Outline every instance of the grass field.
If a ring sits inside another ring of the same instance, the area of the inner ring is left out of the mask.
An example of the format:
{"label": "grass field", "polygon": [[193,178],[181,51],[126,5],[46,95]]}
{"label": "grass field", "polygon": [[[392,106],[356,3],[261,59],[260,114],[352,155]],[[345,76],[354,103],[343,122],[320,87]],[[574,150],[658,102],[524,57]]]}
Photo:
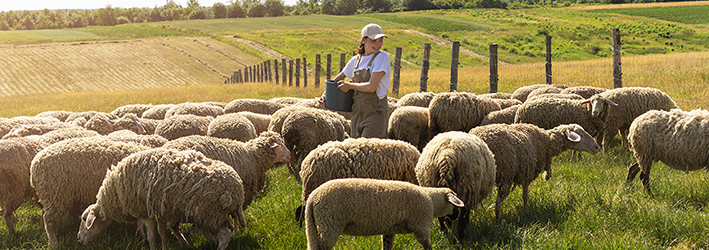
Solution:
{"label": "grass field", "polygon": [[709,24],[709,5],[701,5],[699,6],[678,6],[664,7],[642,8],[616,9],[608,9],[596,10],[593,12],[614,13],[628,15],[645,17],[675,22],[687,24]]}

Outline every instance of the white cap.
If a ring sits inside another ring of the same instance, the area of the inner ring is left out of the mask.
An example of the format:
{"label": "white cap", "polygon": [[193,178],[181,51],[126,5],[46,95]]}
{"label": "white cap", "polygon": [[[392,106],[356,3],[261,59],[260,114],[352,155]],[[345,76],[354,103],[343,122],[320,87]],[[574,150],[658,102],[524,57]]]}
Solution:
{"label": "white cap", "polygon": [[[370,23],[363,28],[361,32],[361,38],[367,37],[371,39],[375,40],[382,37],[389,37],[383,33],[383,29],[378,25],[373,23]],[[361,39],[357,41],[361,41]]]}

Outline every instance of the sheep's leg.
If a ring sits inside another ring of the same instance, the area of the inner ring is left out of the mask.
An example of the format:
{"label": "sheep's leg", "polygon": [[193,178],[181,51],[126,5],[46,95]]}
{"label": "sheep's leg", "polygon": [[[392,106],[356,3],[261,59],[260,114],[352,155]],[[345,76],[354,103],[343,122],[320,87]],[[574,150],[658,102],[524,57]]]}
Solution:
{"label": "sheep's leg", "polygon": [[465,207],[461,209],[458,220],[458,237],[461,242],[464,240],[465,236],[464,232],[469,220],[470,209],[466,207]]}
{"label": "sheep's leg", "polygon": [[628,147],[628,143],[627,140],[629,132],[629,129],[621,129],[620,132],[621,136],[621,140],[622,144],[624,147]]}
{"label": "sheep's leg", "polygon": [[528,200],[529,192],[529,184],[531,183],[527,183],[522,186],[522,191],[523,205],[526,209]]}
{"label": "sheep's leg", "polygon": [[511,184],[510,184],[505,183],[498,187],[498,192],[495,204],[495,212],[496,218],[500,218],[501,209],[501,205],[503,201],[509,194],[511,186]]}
{"label": "sheep's leg", "polygon": [[233,231],[226,227],[222,227],[219,231],[218,235],[219,241],[218,250],[225,250],[227,247],[229,243],[232,232]]}
{"label": "sheep's leg", "polygon": [[151,250],[155,250],[155,220],[153,219],[147,219],[145,220],[144,220],[146,228],[146,233],[149,244]]}
{"label": "sheep's leg", "polygon": [[640,168],[637,162],[628,167],[628,173],[626,179],[626,184],[630,184],[634,179],[640,170]]}
{"label": "sheep's leg", "polygon": [[609,146],[611,141],[615,136],[618,132],[618,130],[616,129],[605,129],[603,134],[603,138],[602,147],[605,153],[606,152],[609,150]]}
{"label": "sheep's leg", "polygon": [[382,249],[385,250],[389,250],[393,248],[394,238],[395,238],[395,234],[385,234],[381,236],[382,240]]}
{"label": "sheep's leg", "polygon": [[48,221],[48,217],[49,217],[46,211],[43,211],[43,218],[45,230],[49,240],[50,246],[55,247],[59,244],[57,239],[56,232],[55,226],[56,228],[56,223],[52,221]]}
{"label": "sheep's leg", "polygon": [[332,249],[336,245],[338,238],[341,233],[341,230],[337,231],[331,229],[333,228],[326,228],[322,226],[318,227],[318,229],[320,233],[320,241],[318,244],[317,249]]}
{"label": "sheep's leg", "polygon": [[14,226],[14,220],[15,218],[14,213],[15,209],[12,209],[6,208],[3,213],[4,218],[6,223],[6,225],[10,234],[14,234],[15,233]]}
{"label": "sheep's leg", "polygon": [[179,224],[174,224],[176,225],[171,225],[170,228],[172,232],[181,244],[187,245],[188,243],[186,239],[179,228]]}
{"label": "sheep's leg", "polygon": [[157,224],[158,232],[161,238],[162,246],[163,250],[168,250],[167,240],[167,236],[166,229],[167,227],[165,222],[157,221]]}
{"label": "sheep's leg", "polygon": [[640,166],[641,171],[640,176],[641,181],[645,189],[650,196],[652,196],[652,193],[650,189],[649,181],[650,169],[652,164],[652,160],[638,159],[638,163]]}
{"label": "sheep's leg", "polygon": [[[426,228],[422,228],[419,230],[414,232],[414,235],[417,241],[422,245],[425,250],[431,250],[432,248],[431,242],[430,239],[430,228],[428,227],[424,227]],[[393,240],[393,235],[392,237],[392,242]]]}

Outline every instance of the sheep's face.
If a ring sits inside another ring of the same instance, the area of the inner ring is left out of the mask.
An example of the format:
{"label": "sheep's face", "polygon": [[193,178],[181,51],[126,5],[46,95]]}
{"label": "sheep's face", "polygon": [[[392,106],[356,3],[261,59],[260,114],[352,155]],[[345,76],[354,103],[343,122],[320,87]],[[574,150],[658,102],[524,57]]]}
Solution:
{"label": "sheep's face", "polygon": [[564,129],[564,133],[567,139],[567,143],[566,144],[567,148],[582,151],[588,152],[592,154],[596,154],[599,150],[599,146],[592,136],[585,131],[580,125],[573,124]]}
{"label": "sheep's face", "polygon": [[95,238],[108,228],[112,221],[112,220],[105,221],[100,215],[100,208],[96,204],[92,204],[84,211],[81,218],[81,222],[78,234],[78,239],[81,244],[86,245]]}
{"label": "sheep's face", "polygon": [[618,104],[617,104],[612,101],[602,97],[596,96],[595,96],[590,99],[591,109],[591,114],[593,117],[597,117],[601,114],[605,112],[611,107],[609,106],[618,106]]}

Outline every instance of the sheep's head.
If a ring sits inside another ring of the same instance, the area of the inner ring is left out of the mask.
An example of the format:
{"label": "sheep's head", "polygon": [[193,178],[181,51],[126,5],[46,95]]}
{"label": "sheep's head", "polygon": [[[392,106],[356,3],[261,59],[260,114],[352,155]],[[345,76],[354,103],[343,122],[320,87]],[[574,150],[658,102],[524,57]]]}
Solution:
{"label": "sheep's head", "polygon": [[260,138],[265,140],[271,150],[275,152],[276,156],[274,160],[274,163],[282,161],[289,161],[291,158],[291,153],[284,144],[284,141],[280,134],[272,131],[266,131],[262,132],[256,140]]}
{"label": "sheep's head", "polygon": [[567,140],[566,144],[566,148],[582,151],[588,152],[592,154],[596,154],[599,150],[599,146],[592,136],[585,131],[580,125],[576,124],[571,124],[567,125],[562,125],[554,129],[562,130]]}
{"label": "sheep's head", "polygon": [[594,95],[594,96],[581,102],[581,104],[590,104],[589,108],[592,116],[594,117],[598,117],[602,114],[608,113],[605,111],[609,110],[610,106],[619,106],[616,103],[608,99],[604,98],[599,95]]}
{"label": "sheep's head", "polygon": [[84,211],[81,218],[81,222],[78,234],[77,236],[80,243],[84,245],[87,245],[89,241],[93,240],[95,238],[108,228],[112,221],[113,220],[106,220],[100,214],[100,207],[96,204],[92,204]]}
{"label": "sheep's head", "polygon": [[126,113],[122,118],[115,121],[114,124],[114,129],[117,130],[122,130],[124,129],[132,131],[138,134],[147,134],[146,130],[145,130],[136,114],[132,113]]}

